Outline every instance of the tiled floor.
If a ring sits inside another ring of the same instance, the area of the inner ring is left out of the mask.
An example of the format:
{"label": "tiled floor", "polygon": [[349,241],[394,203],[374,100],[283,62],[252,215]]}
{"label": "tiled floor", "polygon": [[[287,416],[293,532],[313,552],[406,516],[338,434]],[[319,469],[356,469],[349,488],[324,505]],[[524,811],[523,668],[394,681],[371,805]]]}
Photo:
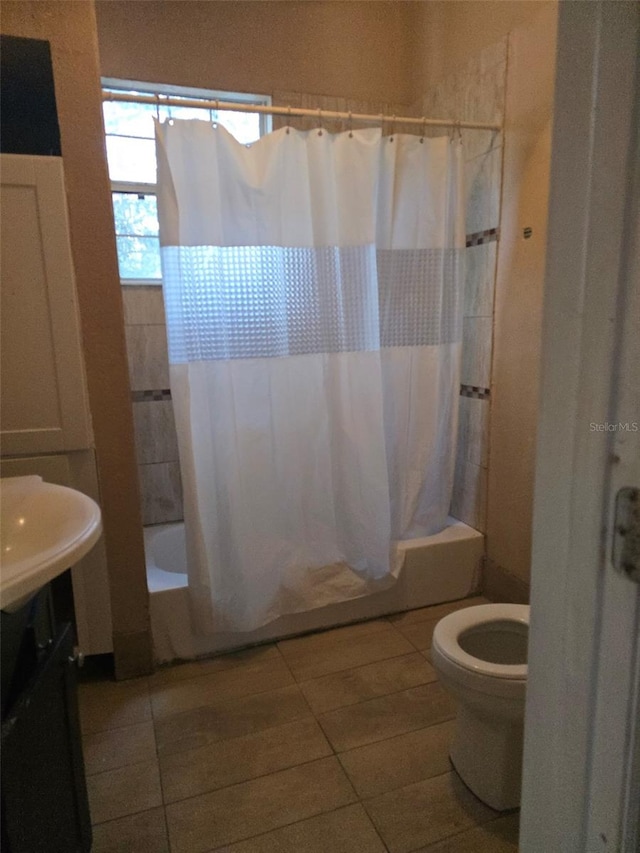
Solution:
{"label": "tiled floor", "polygon": [[81,685],[80,700],[89,795],[94,829],[93,853],[396,853],[505,853],[517,851],[517,815],[500,816],[473,797],[451,769],[448,758],[455,706],[439,684],[428,658],[434,623],[449,611],[485,600],[470,599],[294,639],[209,660],[163,669],[149,678],[120,683],[94,682]]}

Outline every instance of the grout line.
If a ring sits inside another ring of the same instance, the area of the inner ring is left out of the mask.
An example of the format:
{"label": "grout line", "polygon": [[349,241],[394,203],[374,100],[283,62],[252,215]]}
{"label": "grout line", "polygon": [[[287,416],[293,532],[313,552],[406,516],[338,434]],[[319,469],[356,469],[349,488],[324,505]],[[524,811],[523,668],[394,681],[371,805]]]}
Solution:
{"label": "grout line", "polygon": [[[366,808],[365,803],[383,796],[389,793],[400,790],[414,784],[436,778],[447,774],[445,773],[426,777],[414,781],[396,788],[392,788],[379,794],[365,798],[360,796],[356,790],[354,785],[342,762],[342,756],[356,750],[372,746],[383,743],[388,740],[393,740],[413,733],[448,723],[454,718],[440,719],[426,726],[420,726],[416,728],[411,728],[406,731],[402,732],[354,746],[339,752],[333,745],[333,744],[323,728],[321,718],[341,710],[354,707],[361,704],[404,692],[408,692],[416,690],[421,687],[427,687],[431,684],[437,683],[437,681],[425,682],[410,687],[406,687],[399,690],[395,690],[365,699],[327,711],[316,713],[310,704],[300,685],[310,681],[318,681],[322,679],[340,675],[350,671],[354,671],[365,667],[383,663],[418,653],[427,663],[426,654],[429,649],[417,649],[411,641],[405,636],[400,628],[386,616],[374,617],[370,620],[362,620],[365,621],[383,620],[392,626],[396,634],[401,636],[416,650],[406,651],[398,655],[393,655],[345,669],[327,673],[323,675],[317,676],[312,679],[305,679],[299,680],[295,675],[287,658],[279,647],[278,643],[274,642],[273,644],[277,650],[278,658],[283,662],[286,669],[293,679],[293,684],[278,688],[274,690],[282,690],[291,687],[295,687],[297,694],[302,697],[309,713],[297,718],[283,722],[279,722],[275,725],[265,726],[259,729],[258,732],[293,724],[297,722],[313,719],[322,732],[323,736],[332,752],[328,755],[322,756],[292,764],[286,767],[256,776],[208,791],[203,791],[199,793],[173,801],[170,803],[165,803],[165,794],[160,771],[160,765],[161,755],[158,748],[158,742],[156,734],[156,723],[160,720],[165,720],[169,718],[174,718],[184,714],[199,710],[199,708],[190,709],[186,711],[182,711],[164,716],[160,718],[156,717],[151,699],[153,688],[147,678],[145,681],[145,690],[147,698],[149,702],[151,719],[153,725],[154,737],[161,791],[163,813],[165,825],[165,830],[168,844],[171,845],[167,817],[166,806],[193,799],[240,785],[249,783],[255,780],[268,777],[275,774],[298,767],[324,760],[328,758],[336,758],[341,772],[347,781],[353,793],[355,800],[351,803],[344,804],[335,808],[322,811],[317,814],[284,824],[253,835],[246,838],[238,839],[232,843],[238,843],[270,834],[291,825],[302,823],[314,818],[356,805],[360,806],[366,815],[367,819],[374,829],[385,849],[389,851],[389,848],[382,838],[378,829]],[[232,697],[222,701],[222,705],[241,702],[270,691],[270,690],[253,693],[238,697]],[[136,722],[127,724],[127,726],[120,726],[113,729],[109,729],[94,733],[87,733],[88,735],[99,734],[116,731],[121,728],[125,728],[132,725],[148,722],[148,720],[141,720]],[[234,736],[230,738],[223,738],[218,741],[213,741],[210,745],[214,743],[223,743],[242,738],[253,733],[247,731],[246,733]],[[199,678],[200,674],[186,679],[181,679],[174,682],[167,682],[162,688],[175,685],[186,684],[193,678]],[[236,666],[232,666],[227,669],[220,670],[212,673],[203,673],[203,675],[211,675],[243,668],[243,664],[240,663]],[[474,826],[480,826],[493,820],[498,819],[499,815],[489,819],[488,821],[474,823]],[[419,625],[433,620],[427,618],[411,624]],[[188,749],[173,753],[168,754],[183,754],[192,750]],[[104,821],[100,823],[108,823],[120,818],[114,818],[109,821]],[[139,814],[150,809],[145,809],[132,814]],[[211,853],[220,849],[222,848],[212,848]],[[136,762],[136,764],[141,763],[149,763],[147,762]],[[196,750],[202,748],[207,747],[197,747]],[[448,838],[453,836],[446,836],[443,838]],[[124,765],[130,767],[135,765]],[[198,707],[208,707],[206,705]],[[443,839],[438,839],[437,843]],[[121,768],[111,768],[114,769],[123,769]],[[127,815],[123,817],[128,817],[131,815]],[[462,833],[453,833],[456,835]],[[451,773],[450,769],[447,773]]]}
{"label": "grout line", "polygon": [[[338,756],[357,749],[366,747],[381,743],[387,740],[390,740],[396,737],[412,733],[443,723],[448,722],[455,719],[455,712],[452,716],[439,719],[435,721],[427,726],[418,725],[413,728],[409,728],[405,731],[384,737],[375,739],[349,747],[349,748],[340,750],[336,753]],[[319,720],[317,721],[322,725]]]}
{"label": "grout line", "polygon": [[452,764],[448,770],[423,779],[421,779],[402,785],[397,788],[374,795],[361,798],[363,806],[367,803],[379,799],[388,795],[427,781],[431,781],[446,776],[456,773],[452,766]]}
{"label": "grout line", "polygon": [[[289,687],[298,686],[294,679],[294,682],[276,687],[270,686],[263,689],[221,699],[220,703],[241,701],[246,699]],[[155,718],[159,722],[185,714],[191,713],[211,706],[211,701],[202,703],[193,707],[167,714],[160,714]],[[188,683],[189,679],[184,679],[182,683]],[[202,676],[195,676],[196,680]]]}
{"label": "grout line", "polygon": [[[267,649],[272,646],[277,648],[277,641],[267,640],[263,642],[250,644],[226,650],[207,653],[191,658],[176,658],[158,663],[153,674],[146,677],[150,680],[160,673],[177,669],[184,665],[205,664],[217,660],[230,659],[237,655],[251,651],[256,652]],[[218,672],[232,670],[241,666],[245,663],[241,661],[232,666],[221,668]],[[167,522],[160,522],[143,526],[150,528],[164,526]],[[167,683],[177,683],[184,679],[170,679]]]}
{"label": "grout line", "polygon": [[[318,712],[312,711],[320,723],[320,718],[339,711],[343,711],[349,708],[355,708],[363,704],[399,694],[438,683],[438,679],[434,678],[430,680],[418,683],[412,686],[393,689],[377,695],[368,697],[323,711]],[[410,654],[417,654],[424,658],[420,652],[413,652]]]}
{"label": "grout line", "polygon": [[[158,754],[161,759],[168,756],[177,755],[196,750],[205,748],[214,744],[228,741],[243,737],[249,734],[265,731],[280,727],[280,726],[309,719],[311,717],[315,717],[311,711],[310,713],[284,722],[279,722],[272,725],[268,725],[256,730],[250,731],[240,735],[235,735],[228,738],[222,738],[208,742],[208,743],[201,747],[189,748],[167,753],[159,752]],[[290,687],[295,686],[301,694],[298,685],[287,685]],[[250,697],[241,697],[245,699]],[[190,713],[188,712],[180,712],[183,713]],[[201,706],[205,707],[209,706]]]}
{"label": "grout line", "polygon": [[160,754],[158,748],[158,741],[156,731],[156,719],[154,713],[153,704],[151,694],[151,686],[147,677],[147,689],[153,727],[154,741],[160,786],[160,790],[162,803],[163,817],[166,839],[169,853],[171,853],[171,844],[168,821],[166,810],[165,794],[160,763]]}
{"label": "grout line", "polygon": [[[169,679],[165,681],[162,680],[149,686],[152,694],[157,693],[166,689],[178,688],[180,685],[184,685],[202,678],[214,676],[220,676],[226,673],[230,673],[243,670],[250,676],[254,674],[256,669],[267,670],[269,667],[269,657],[262,661],[254,663],[252,662],[241,662],[236,665],[223,668],[200,672],[180,678]],[[190,663],[202,663],[206,664],[209,660],[215,660],[215,658],[194,661]],[[272,665],[277,658],[271,660]]]}
{"label": "grout line", "polygon": [[[162,803],[166,806],[172,806],[212,794],[224,791],[262,779],[300,767],[331,759],[337,758],[336,755],[330,754],[298,762],[279,769],[267,772],[212,789],[204,790],[199,793],[173,800],[167,803]],[[346,777],[358,801],[359,798],[342,766],[339,767]]]}
{"label": "grout line", "polygon": [[[301,640],[306,638],[319,637],[326,635],[330,635],[334,632],[343,631],[350,628],[371,623],[383,622],[388,623],[390,614],[386,614],[382,616],[376,616],[357,620],[324,628],[315,629],[284,637],[274,641],[279,648],[282,643],[286,643],[295,640]],[[334,641],[337,648],[345,643],[353,643],[353,637],[347,637],[343,639],[337,637]],[[360,635],[357,639],[385,633],[383,629],[376,629]],[[290,656],[297,657],[308,653],[303,648],[302,652],[295,652]]]}
{"label": "grout line", "polygon": [[336,670],[307,678],[299,679],[294,676],[298,685],[328,677],[335,675],[339,675],[350,671],[354,669],[358,669],[363,667],[396,659],[420,651],[414,647],[410,640],[404,638],[412,647],[411,651],[404,651],[400,653],[387,656],[369,662],[369,663],[343,669]]}
{"label": "grout line", "polygon": [[[456,717],[451,717],[444,720],[440,720],[417,729],[412,729],[398,734],[392,735],[381,740],[359,746],[353,747],[338,754],[339,757],[347,755],[358,750],[363,749],[389,741],[402,738],[420,731],[426,731],[439,726],[444,726],[450,724]],[[437,775],[444,775],[442,774],[434,774]],[[424,777],[427,778],[434,778],[432,777]],[[367,797],[369,800],[371,797]]]}
{"label": "grout line", "polygon": [[446,835],[432,842],[425,848],[423,844],[413,848],[406,853],[422,853],[422,851],[428,852],[431,848],[434,848],[442,842],[459,837],[465,834],[485,826],[502,817],[507,816],[499,814],[484,821],[474,821],[473,825]]}
{"label": "grout line", "polygon": [[[299,766],[312,763],[326,758],[337,757],[335,752],[298,761],[283,767],[241,780],[209,789],[165,803],[163,789],[163,804],[169,805],[196,797],[204,794],[226,789],[235,785],[241,784]],[[175,755],[183,756],[188,752],[196,752],[218,744],[224,744],[267,731],[293,724],[312,720],[320,727],[318,721],[312,717],[303,717],[296,720],[263,729],[235,737],[215,741],[205,746],[176,753],[170,753],[168,757]],[[324,732],[320,729],[322,735],[329,750],[333,749]]]}
{"label": "grout line", "polygon": [[[257,839],[278,831],[282,829],[304,823],[304,822],[356,806],[361,806],[365,812],[366,817],[373,823],[369,817],[361,802],[358,801],[344,804],[312,815],[307,817],[286,823],[260,833],[242,838],[215,848],[208,849],[205,853],[218,853],[229,850],[231,846],[243,843]],[[385,850],[389,849],[385,845]]]}

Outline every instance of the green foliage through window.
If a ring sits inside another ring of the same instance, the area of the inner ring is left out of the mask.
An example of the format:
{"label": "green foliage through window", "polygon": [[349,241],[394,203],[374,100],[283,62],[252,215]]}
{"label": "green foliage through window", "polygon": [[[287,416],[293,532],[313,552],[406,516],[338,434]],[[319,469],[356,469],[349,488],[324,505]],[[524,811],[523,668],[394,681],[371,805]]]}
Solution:
{"label": "green foliage through window", "polygon": [[[160,283],[161,270],[156,197],[156,167],[154,119],[193,119],[220,123],[242,143],[249,144],[261,137],[260,114],[186,106],[173,106],[110,101],[104,101],[103,106],[109,174],[112,184],[112,196],[120,275],[122,280]],[[127,90],[132,95],[144,92]]]}

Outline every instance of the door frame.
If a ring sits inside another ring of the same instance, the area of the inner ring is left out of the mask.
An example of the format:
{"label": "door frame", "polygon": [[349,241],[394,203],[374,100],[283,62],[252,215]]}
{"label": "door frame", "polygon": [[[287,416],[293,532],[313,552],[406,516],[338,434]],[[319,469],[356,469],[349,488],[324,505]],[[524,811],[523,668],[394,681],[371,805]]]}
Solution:
{"label": "door frame", "polygon": [[625,420],[640,422],[637,369],[638,358],[638,245],[630,229],[639,210],[637,127],[639,118],[638,47],[640,4],[628,2],[560,2],[542,352],[542,377],[534,505],[531,618],[520,848],[527,853],[637,850],[637,813],[631,793],[640,769],[638,703],[640,696],[640,587],[614,569],[611,563],[612,503],[619,486],[640,485],[640,433],[600,430],[599,425]]}

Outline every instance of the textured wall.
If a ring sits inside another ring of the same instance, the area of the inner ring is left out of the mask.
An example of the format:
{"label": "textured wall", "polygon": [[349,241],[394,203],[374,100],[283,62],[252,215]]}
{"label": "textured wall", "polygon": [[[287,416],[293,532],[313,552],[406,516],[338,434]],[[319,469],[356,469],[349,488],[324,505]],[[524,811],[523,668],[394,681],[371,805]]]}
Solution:
{"label": "textured wall", "polygon": [[[467,243],[463,306],[463,344],[456,467],[451,511],[453,516],[486,533],[488,467],[489,463],[489,414],[492,391],[491,375],[493,312],[497,241],[499,237],[501,172],[503,138],[501,132],[462,130],[465,160],[466,216]],[[504,116],[507,42],[504,38],[469,59],[453,73],[432,84],[415,107],[418,114],[439,117],[454,117],[460,120],[502,123]]]}
{"label": "textured wall", "polygon": [[[508,600],[526,600],[530,570],[533,487],[541,333],[541,316],[546,246],[546,216],[551,146],[550,130],[553,111],[557,2],[443,2],[436,0],[423,5],[421,26],[423,54],[415,63],[419,83],[430,96],[422,107],[435,115],[471,118],[476,110],[503,104],[504,137],[488,143],[481,132],[467,133],[468,232],[499,225],[498,242],[468,250],[462,383],[488,384],[489,401],[462,400],[453,514],[487,533],[486,588],[491,595]],[[508,33],[505,89],[500,93],[499,69],[491,57]],[[523,237],[526,226],[533,230],[530,238]],[[488,40],[500,37],[493,48]]]}
{"label": "textured wall", "polygon": [[66,183],[72,248],[78,295],[90,407],[92,415],[109,574],[117,674],[124,677],[146,671],[151,663],[148,603],[133,438],[133,428],[128,384],[122,304],[108,185],[101,110],[96,25],[92,2],[6,2],[2,3],[2,31],[6,34],[50,40]]}
{"label": "textured wall", "polygon": [[106,76],[195,87],[269,94],[276,90],[291,90],[321,94],[338,94],[345,97],[401,102],[408,101],[413,45],[415,3],[387,2],[208,2],[171,0],[138,2],[108,0],[97,3],[97,11],[102,73]]}
{"label": "textured wall", "polygon": [[[515,29],[510,37],[506,110],[502,216],[496,287],[494,349],[492,386],[494,390],[491,415],[487,531],[488,572],[497,573],[523,594],[530,575],[532,522],[539,376],[542,334],[542,312],[546,251],[547,214],[551,153],[551,128],[553,112],[557,7],[542,3],[535,20]],[[525,240],[524,228],[531,228],[531,236]]]}
{"label": "textured wall", "polygon": [[[543,277],[545,216],[557,3],[535,2],[433,0],[428,3],[131,3],[97,2],[102,71],[103,75],[212,88],[266,92],[280,104],[356,109],[355,103],[369,103],[372,111],[402,112],[407,102],[409,113],[458,119],[505,120],[506,137],[474,131],[465,133],[468,237],[463,364],[454,514],[487,533],[489,567],[522,584],[509,597],[524,594],[529,565],[541,297]],[[166,496],[165,512],[174,514],[178,492],[174,462],[141,453],[144,490],[156,495],[161,483],[174,494]],[[142,406],[151,412],[151,403],[138,402],[138,436],[157,428],[150,421],[161,418],[159,411],[145,420]],[[127,330],[130,352],[141,352],[143,333]],[[145,500],[145,518],[157,518],[158,500]],[[523,241],[522,228],[532,226],[532,240]],[[506,37],[511,32],[508,64],[505,57]],[[503,158],[504,190],[500,223]]]}

